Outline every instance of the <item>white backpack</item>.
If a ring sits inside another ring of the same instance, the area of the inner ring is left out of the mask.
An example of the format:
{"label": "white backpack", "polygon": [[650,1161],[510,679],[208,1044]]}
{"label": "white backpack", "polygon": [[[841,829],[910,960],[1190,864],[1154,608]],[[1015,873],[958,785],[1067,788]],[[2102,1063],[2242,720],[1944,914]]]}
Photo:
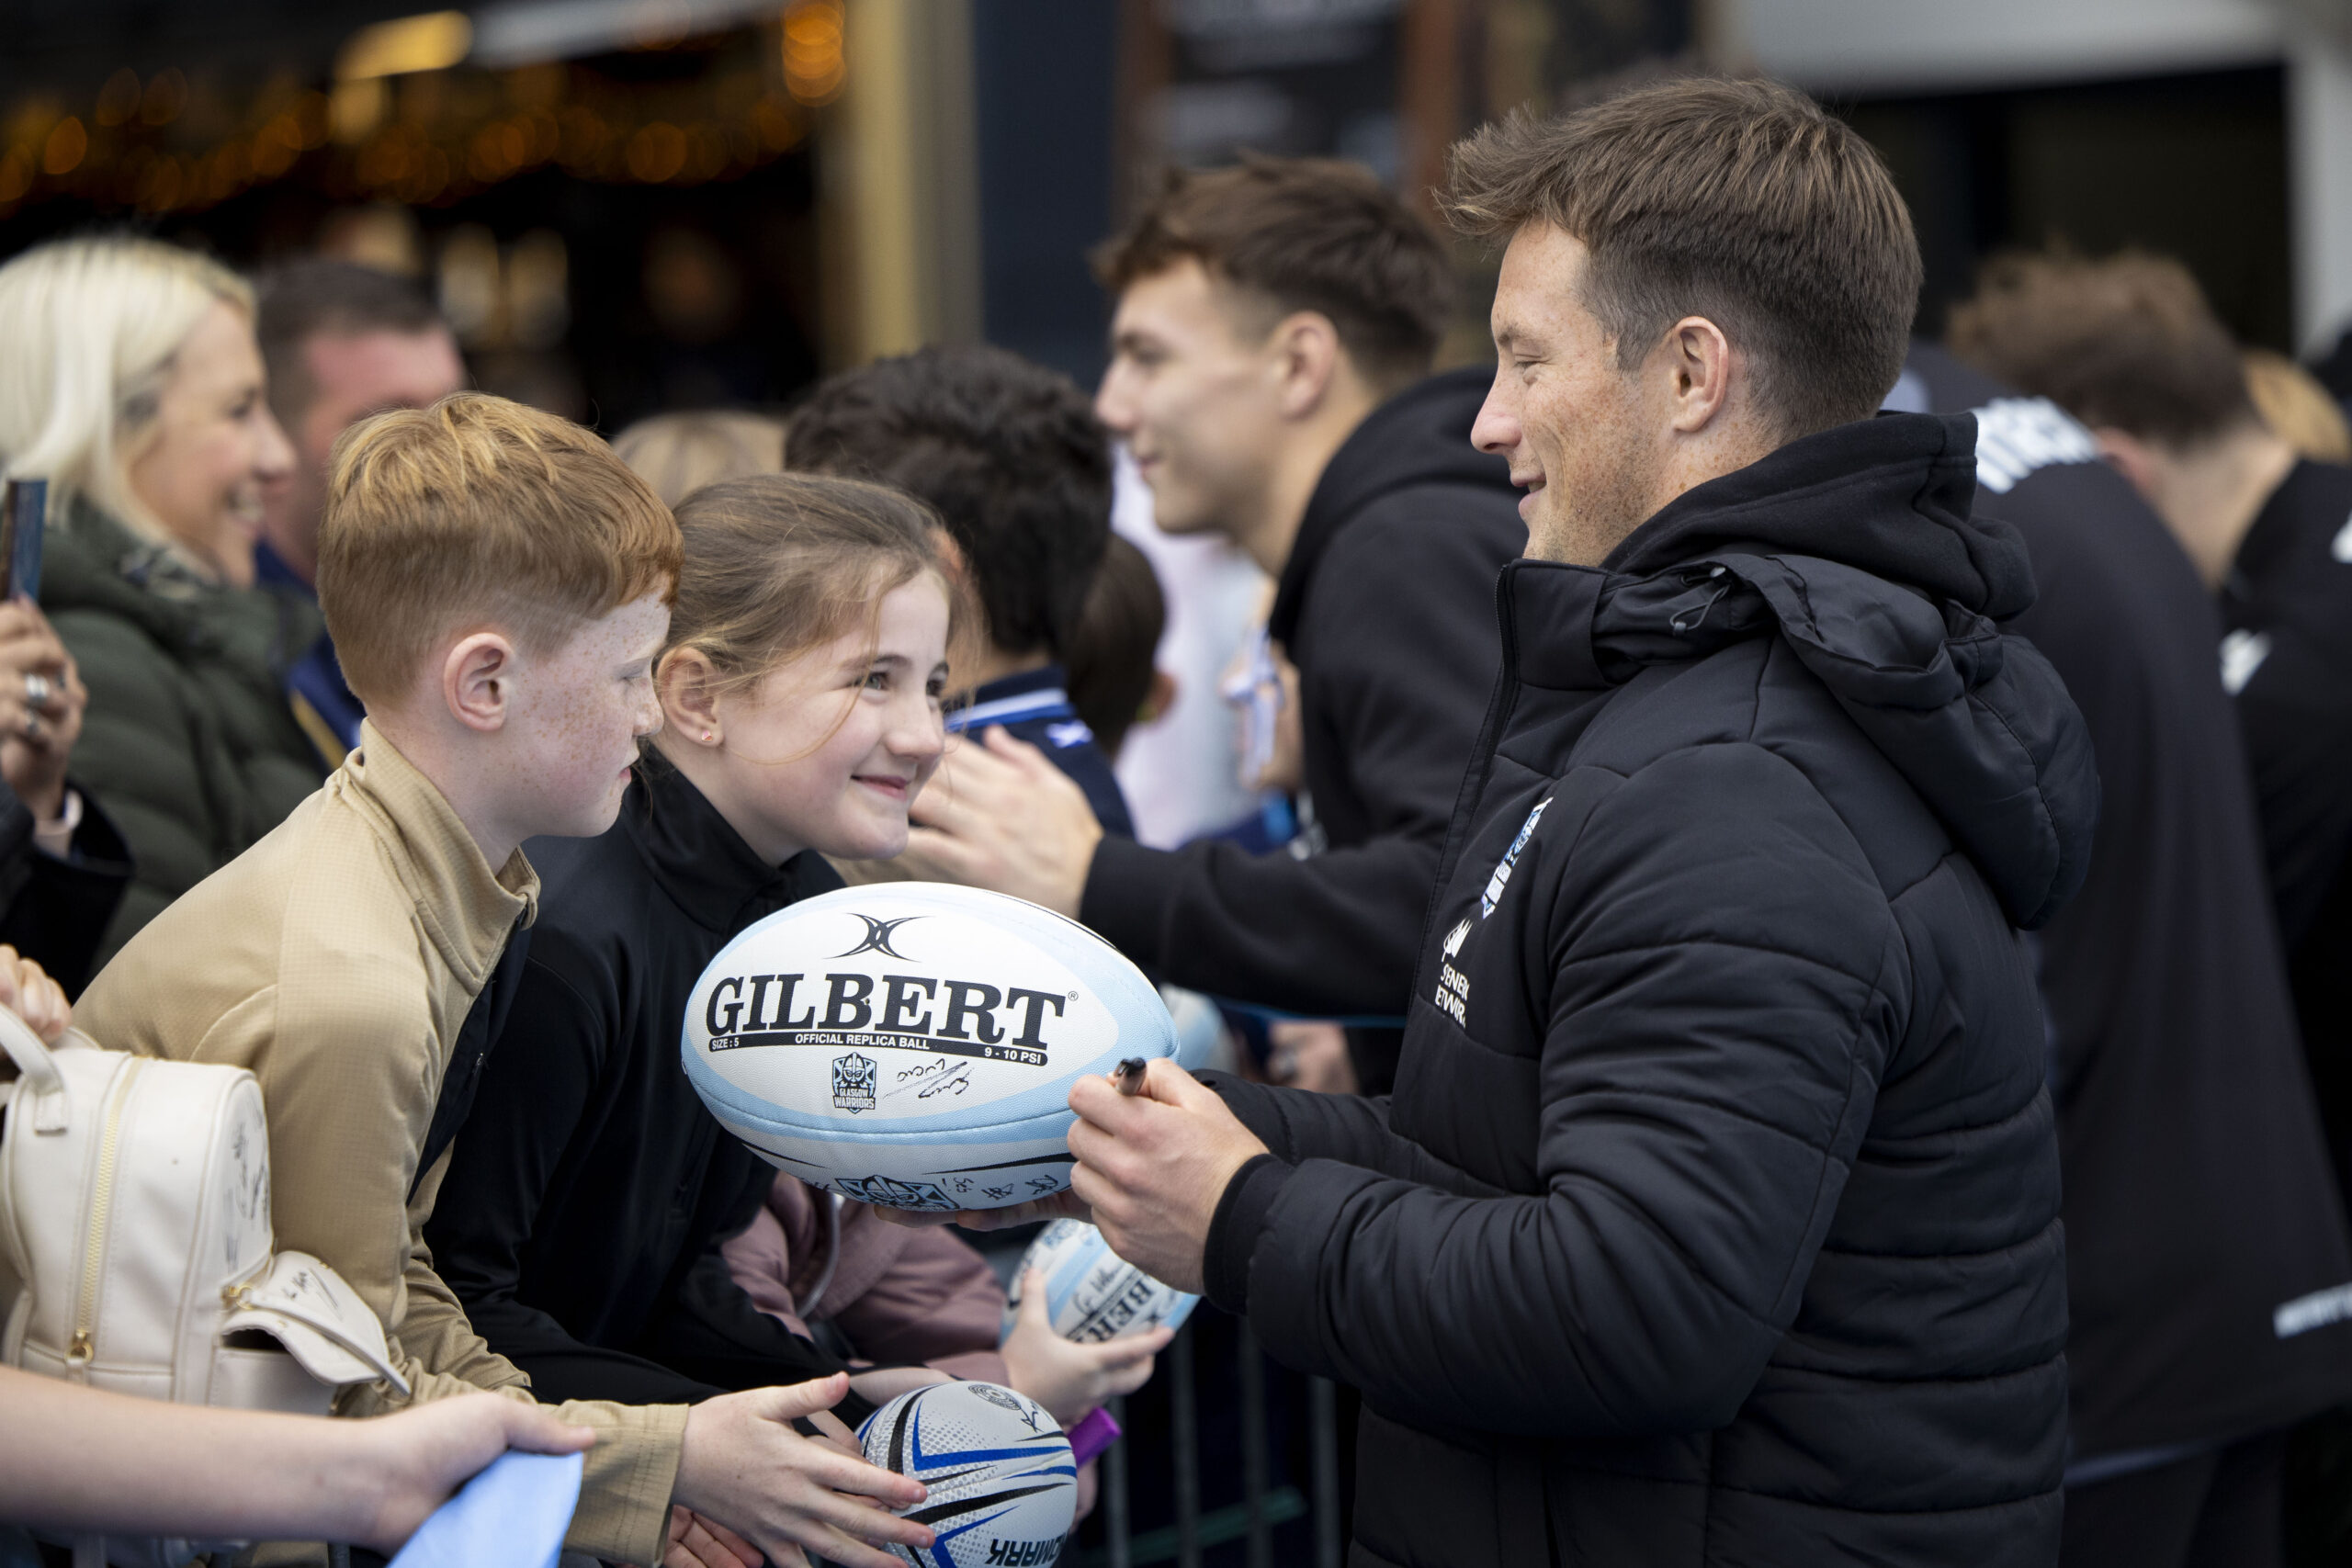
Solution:
{"label": "white backpack", "polygon": [[[324,1415],[338,1387],[382,1379],[405,1395],[379,1319],[334,1271],[306,1253],[273,1253],[266,1124],[257,1079],[244,1068],[152,1059],[99,1048],[75,1032],[51,1050],[10,1011],[0,1008],[0,1043],[19,1071],[0,1094],[0,1363],[115,1392],[187,1404]],[[109,1562],[123,1568],[175,1568],[223,1543],[115,1538],[75,1541],[76,1568]]]}

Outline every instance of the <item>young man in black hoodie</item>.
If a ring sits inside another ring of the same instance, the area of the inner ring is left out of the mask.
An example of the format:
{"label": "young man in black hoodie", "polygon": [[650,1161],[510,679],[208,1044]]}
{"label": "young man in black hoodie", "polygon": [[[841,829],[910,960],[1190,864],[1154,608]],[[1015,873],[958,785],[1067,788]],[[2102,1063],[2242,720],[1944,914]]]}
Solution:
{"label": "young man in black hoodie", "polygon": [[1493,315],[1500,357],[1476,438],[1510,459],[1532,542],[1498,588],[1504,665],[1442,860],[1392,1100],[1332,1099],[1152,1068],[1136,1098],[1091,1078],[1073,1090],[1076,1190],[1122,1256],[1240,1313],[1277,1357],[1363,1390],[1354,1559],[1358,1564],[1780,1563],[2049,1564],[2057,1552],[2065,1432],[2065,1300],[2057,1152],[2030,953],[2017,930],[2047,922],[2082,881],[2098,800],[2088,735],[2048,662],[1995,625],[2031,602],[2030,569],[2013,531],[1973,519],[1974,423],[1965,415],[1871,417],[1901,369],[1920,272],[1908,216],[1876,155],[1805,97],[1772,84],[1684,81],[1641,89],[1553,123],[1514,118],[1457,149],[1451,208],[1466,230],[1508,240]]}
{"label": "young man in black hoodie", "polygon": [[[1289,852],[1253,857],[1232,844],[1205,841],[1169,853],[1104,835],[1074,790],[1057,788],[1042,759],[1015,745],[952,759],[953,787],[927,790],[905,866],[1023,896],[1080,919],[1169,981],[1231,998],[1320,1016],[1401,1016],[1446,825],[1497,664],[1491,609],[1496,574],[1526,541],[1503,463],[1469,445],[1485,373],[1428,374],[1454,288],[1435,236],[1366,170],[1329,161],[1264,159],[1180,176],[1097,260],[1119,300],[1098,413],[1132,448],[1166,532],[1223,535],[1278,581],[1268,630],[1300,672],[1306,830]],[[1351,1041],[1359,1081],[1369,1093],[1385,1090],[1395,1065],[1395,1031],[1359,1031]]]}

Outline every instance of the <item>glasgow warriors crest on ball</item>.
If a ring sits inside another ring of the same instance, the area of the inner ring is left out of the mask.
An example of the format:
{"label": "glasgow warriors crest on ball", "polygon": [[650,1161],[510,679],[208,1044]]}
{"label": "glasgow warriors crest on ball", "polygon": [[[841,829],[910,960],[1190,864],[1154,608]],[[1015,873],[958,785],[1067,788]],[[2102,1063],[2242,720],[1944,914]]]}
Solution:
{"label": "glasgow warriors crest on ball", "polygon": [[832,1068],[833,1104],[838,1109],[854,1112],[873,1110],[876,1103],[876,1063],[871,1058],[855,1052],[833,1058]]}

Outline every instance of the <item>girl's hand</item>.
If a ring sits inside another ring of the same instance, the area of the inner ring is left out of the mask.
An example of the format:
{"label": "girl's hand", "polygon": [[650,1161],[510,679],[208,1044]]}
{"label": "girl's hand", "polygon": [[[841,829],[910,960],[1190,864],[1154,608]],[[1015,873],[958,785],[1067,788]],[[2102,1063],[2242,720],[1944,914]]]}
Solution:
{"label": "girl's hand", "polygon": [[757,1549],[714,1520],[706,1519],[686,1508],[673,1506],[662,1568],[761,1568],[763,1558]]}
{"label": "girl's hand", "polygon": [[1066,1217],[1091,1221],[1091,1209],[1069,1188],[1053,1194],[1000,1209],[969,1211],[913,1211],[875,1204],[871,1212],[882,1221],[909,1228],[930,1228],[950,1224],[967,1229],[984,1232]]}
{"label": "girl's hand", "polygon": [[913,1481],[854,1458],[833,1440],[804,1438],[788,1423],[830,1409],[848,1392],[847,1375],[714,1397],[693,1406],[688,1415],[673,1501],[707,1519],[719,1520],[775,1564],[805,1565],[805,1550],[847,1568],[899,1568],[900,1561],[875,1548],[882,1542],[928,1549],[935,1537],[931,1528],[884,1511],[920,1503],[926,1490]]}
{"label": "girl's hand", "polygon": [[1098,1344],[1082,1344],[1065,1339],[1052,1329],[1046,1310],[1045,1276],[1035,1269],[1024,1270],[1021,1282],[1021,1301],[1012,1332],[1001,1348],[1012,1387],[1044,1405],[1066,1429],[1113,1396],[1127,1394],[1143,1386],[1152,1374],[1155,1355],[1172,1339],[1174,1332],[1165,1327]]}

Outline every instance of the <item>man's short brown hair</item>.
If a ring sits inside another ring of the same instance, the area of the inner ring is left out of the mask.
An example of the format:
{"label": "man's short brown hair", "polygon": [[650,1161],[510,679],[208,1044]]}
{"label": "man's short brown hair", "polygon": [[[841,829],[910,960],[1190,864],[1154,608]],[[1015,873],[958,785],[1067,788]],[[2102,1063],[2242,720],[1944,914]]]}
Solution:
{"label": "man's short brown hair", "polygon": [[597,435],[560,417],[488,394],[459,391],[427,409],[390,411],[355,425],[336,443],[321,532],[317,592],[351,691],[371,705],[395,699],[408,689],[438,643],[463,629],[496,626],[535,654],[553,651],[585,624],[651,592],[673,600],[681,561],[681,535],[673,514]]}
{"label": "man's short brown hair", "polygon": [[1638,367],[1676,321],[1693,314],[1713,321],[1750,358],[1758,401],[1785,439],[1872,415],[1901,372],[1921,281],[1921,261],[1908,213],[1881,159],[1861,137],[1800,92],[1764,81],[1686,78],[1645,85],[1548,121],[1521,111],[1455,145],[1443,208],[1459,229],[1475,235],[1507,238],[1530,223],[1549,223],[1581,242],[1589,254],[1579,298],[1614,340],[1622,369]]}
{"label": "man's short brown hair", "polygon": [[1159,194],[1125,229],[1098,248],[1093,258],[1097,276],[1114,292],[1188,259],[1197,261],[1214,278],[1261,297],[1272,306],[1266,325],[1289,313],[1308,310],[1329,317],[1357,371],[1376,388],[1392,388],[1427,374],[1449,316],[1455,288],[1442,245],[1425,223],[1362,165],[1329,159],[1279,158],[1250,154],[1237,165],[1204,171],[1170,171]]}
{"label": "man's short brown hair", "polygon": [[2192,275],[2176,260],[2143,253],[2128,252],[2098,261],[2073,254],[2012,253],[1994,257],[1981,271],[1975,295],[1951,310],[1947,344],[1956,355],[2024,392],[2049,397],[2089,425],[2115,427],[2144,439],[2188,446],[2256,418],[2236,343],[2211,309]]}

